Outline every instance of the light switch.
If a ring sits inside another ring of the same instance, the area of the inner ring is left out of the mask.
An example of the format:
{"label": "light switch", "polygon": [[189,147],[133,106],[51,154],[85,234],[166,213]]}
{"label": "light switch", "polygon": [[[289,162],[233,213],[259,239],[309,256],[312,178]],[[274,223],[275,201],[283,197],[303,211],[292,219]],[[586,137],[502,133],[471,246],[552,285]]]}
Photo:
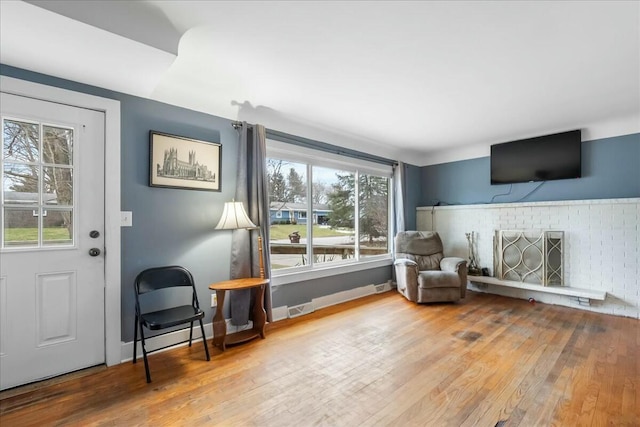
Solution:
{"label": "light switch", "polygon": [[132,225],[132,212],[130,211],[121,211],[121,227],[131,227]]}

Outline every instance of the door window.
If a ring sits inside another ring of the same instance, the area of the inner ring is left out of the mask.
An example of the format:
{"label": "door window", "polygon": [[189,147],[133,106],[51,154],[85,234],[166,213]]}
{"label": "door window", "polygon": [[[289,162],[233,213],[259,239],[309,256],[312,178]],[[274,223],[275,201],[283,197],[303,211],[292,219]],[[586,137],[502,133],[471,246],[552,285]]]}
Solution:
{"label": "door window", "polygon": [[2,173],[2,240],[2,249],[34,248],[68,246],[74,246],[74,176],[73,151],[74,129],[62,126],[3,118],[2,123],[2,159],[0,166]]}

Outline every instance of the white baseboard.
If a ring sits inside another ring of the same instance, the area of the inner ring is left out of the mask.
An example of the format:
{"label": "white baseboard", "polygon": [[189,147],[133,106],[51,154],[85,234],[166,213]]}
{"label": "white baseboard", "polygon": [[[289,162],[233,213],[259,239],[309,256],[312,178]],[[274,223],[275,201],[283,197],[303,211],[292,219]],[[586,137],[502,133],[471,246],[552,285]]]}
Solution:
{"label": "white baseboard", "polygon": [[376,288],[374,284],[369,285],[324,296],[312,299],[311,303],[315,309],[319,309],[327,307],[356,299],[375,294],[376,292]]}
{"label": "white baseboard", "polygon": [[282,306],[273,308],[272,312],[274,321],[282,320],[288,318],[292,318],[311,313],[316,310],[345,302],[371,295],[388,291],[394,288],[394,283],[390,280],[384,283],[376,285],[372,284],[312,299],[311,301],[294,306]]}
{"label": "white baseboard", "polygon": [[[189,339],[189,328],[179,330],[157,337],[146,338],[146,345],[147,351],[152,351],[164,347],[168,347],[159,351],[164,351],[188,345],[188,342],[181,342]],[[121,363],[132,361],[133,357],[133,342],[121,342]],[[197,342],[201,341],[201,332],[199,326],[194,325],[193,334],[193,341]],[[206,338],[209,339],[213,337],[212,323],[206,323],[204,327]],[[143,356],[141,344],[139,341],[137,344],[137,359],[141,359]],[[180,343],[172,346],[171,343]]]}
{"label": "white baseboard", "polygon": [[[369,285],[313,299],[309,302],[294,307],[303,307],[298,315],[308,314],[318,309],[327,307],[393,289],[393,283],[389,280],[388,282],[377,285]],[[186,328],[160,336],[146,339],[146,346],[148,351],[152,351],[164,347],[163,351],[188,345],[188,342],[180,342],[188,340],[190,330]],[[121,363],[132,361],[133,357],[133,341],[128,342],[121,342]],[[293,307],[283,306],[272,308],[273,322],[296,316],[289,315],[289,309]],[[232,319],[226,319],[227,335],[253,327],[251,320],[247,325],[235,326],[230,323]],[[205,323],[204,327],[206,339],[213,339],[213,334],[212,323]],[[200,328],[194,324],[193,337],[193,341],[197,342],[201,341],[201,337]],[[137,356],[138,359],[142,358],[142,352],[141,345],[138,341]],[[180,343],[175,345],[170,345],[173,343]]]}
{"label": "white baseboard", "polygon": [[274,322],[286,319],[288,318],[288,307],[286,306],[279,306],[281,307],[276,307],[272,308],[272,317]]}
{"label": "white baseboard", "polygon": [[[155,337],[146,338],[146,345],[147,351],[152,351],[163,348],[160,352],[188,345],[188,342],[181,342],[189,339],[189,328],[186,328]],[[121,363],[132,361],[133,357],[133,342],[121,342]],[[226,319],[227,334],[232,334],[253,327],[252,320],[245,325],[237,326],[231,324],[231,319]],[[204,327],[206,339],[213,339],[213,332],[212,323],[205,323]],[[201,333],[199,325],[194,324],[193,335],[193,342],[197,342],[201,341]],[[143,358],[141,343],[137,342],[137,359]],[[174,342],[179,344],[172,345]]]}

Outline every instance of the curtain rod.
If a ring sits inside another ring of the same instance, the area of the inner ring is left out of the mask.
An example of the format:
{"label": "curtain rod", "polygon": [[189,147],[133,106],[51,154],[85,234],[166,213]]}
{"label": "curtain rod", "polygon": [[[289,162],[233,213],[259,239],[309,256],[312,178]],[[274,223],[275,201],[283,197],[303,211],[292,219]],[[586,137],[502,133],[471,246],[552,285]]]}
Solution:
{"label": "curtain rod", "polygon": [[[397,161],[384,158],[355,150],[346,149],[327,143],[272,130],[270,129],[266,129],[266,136],[287,143],[293,143],[294,145],[303,146],[314,149],[360,159],[395,166],[399,165]],[[236,130],[243,128],[243,122],[239,121],[233,121],[230,125]]]}

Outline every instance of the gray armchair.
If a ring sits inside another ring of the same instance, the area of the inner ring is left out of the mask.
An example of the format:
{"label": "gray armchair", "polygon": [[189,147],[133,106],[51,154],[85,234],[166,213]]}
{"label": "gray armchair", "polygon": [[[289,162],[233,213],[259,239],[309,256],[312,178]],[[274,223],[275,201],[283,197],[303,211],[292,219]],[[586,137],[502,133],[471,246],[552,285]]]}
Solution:
{"label": "gray armchair", "polygon": [[461,258],[453,257],[444,257],[442,242],[437,232],[405,231],[397,234],[395,238],[395,247],[396,251],[394,265],[398,291],[411,301],[419,303],[457,301],[465,297],[467,285],[467,261]]}

